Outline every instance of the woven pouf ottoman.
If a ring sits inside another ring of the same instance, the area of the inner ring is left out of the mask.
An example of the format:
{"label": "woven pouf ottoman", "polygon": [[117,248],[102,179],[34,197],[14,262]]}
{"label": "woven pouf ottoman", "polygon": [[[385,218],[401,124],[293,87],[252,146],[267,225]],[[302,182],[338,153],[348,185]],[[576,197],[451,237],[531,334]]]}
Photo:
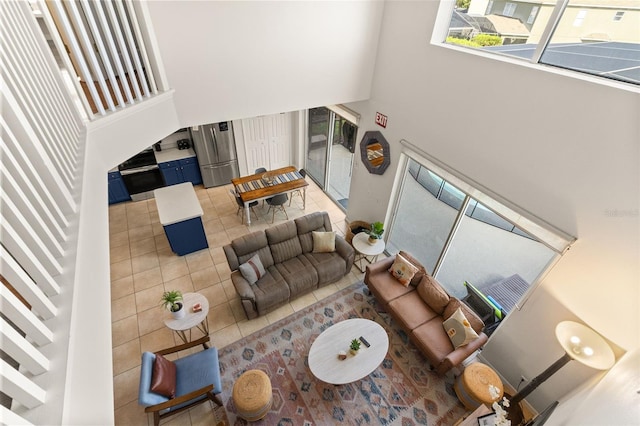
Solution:
{"label": "woven pouf ottoman", "polygon": [[[459,399],[468,410],[474,410],[481,404],[485,404],[490,407],[493,402],[502,398],[504,390],[501,380],[495,371],[487,365],[478,362],[474,362],[467,366],[463,372],[457,379],[454,385],[454,389],[456,394]],[[493,397],[490,388],[491,385],[495,387],[494,394],[498,397]]]}
{"label": "woven pouf ottoman", "polygon": [[255,421],[264,418],[271,408],[272,404],[272,388],[269,377],[262,370],[250,370],[243,373],[234,384],[232,393],[232,397],[236,410],[238,416],[248,421]]}

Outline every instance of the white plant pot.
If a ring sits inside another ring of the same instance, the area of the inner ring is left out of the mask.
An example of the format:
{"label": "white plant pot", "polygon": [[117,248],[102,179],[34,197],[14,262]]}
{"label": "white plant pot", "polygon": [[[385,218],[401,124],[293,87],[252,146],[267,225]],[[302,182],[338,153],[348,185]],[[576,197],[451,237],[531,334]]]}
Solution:
{"label": "white plant pot", "polygon": [[181,319],[185,317],[186,311],[183,304],[181,302],[177,302],[180,304],[180,309],[177,311],[171,311],[172,317],[175,319]]}

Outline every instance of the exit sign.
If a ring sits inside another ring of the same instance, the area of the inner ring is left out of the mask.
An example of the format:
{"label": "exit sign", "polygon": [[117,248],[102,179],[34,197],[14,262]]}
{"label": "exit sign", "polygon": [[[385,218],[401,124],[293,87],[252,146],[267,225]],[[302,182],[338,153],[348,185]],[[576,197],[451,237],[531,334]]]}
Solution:
{"label": "exit sign", "polygon": [[376,112],[375,121],[375,123],[379,125],[384,128],[386,128],[387,122],[387,116],[382,114],[378,112]]}

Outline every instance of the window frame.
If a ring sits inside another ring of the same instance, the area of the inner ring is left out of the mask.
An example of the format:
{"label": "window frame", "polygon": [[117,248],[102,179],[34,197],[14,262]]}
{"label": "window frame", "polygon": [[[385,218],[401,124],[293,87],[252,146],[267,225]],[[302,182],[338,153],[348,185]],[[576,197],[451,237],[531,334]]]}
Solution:
{"label": "window frame", "polygon": [[439,6],[431,35],[430,44],[434,46],[507,63],[576,79],[636,93],[640,93],[640,85],[585,73],[576,70],[550,65],[540,62],[543,53],[550,41],[552,36],[560,21],[563,12],[569,3],[569,0],[559,0],[550,15],[549,20],[538,43],[535,51],[531,59],[516,58],[496,52],[490,52],[480,49],[474,49],[445,42],[449,29],[449,25],[455,6],[455,0],[440,0]]}
{"label": "window frame", "polygon": [[[571,247],[577,239],[500,196],[477,182],[439,161],[405,139],[400,139],[400,145],[401,149],[390,201],[385,220],[388,230],[393,227],[396,216],[396,211],[403,189],[405,173],[410,173],[408,165],[409,159],[413,159],[421,164],[440,178],[453,185],[465,194],[462,208],[456,221],[456,226],[451,231],[454,235],[468,206],[471,197],[488,208],[494,213],[513,224],[556,253],[556,255],[529,288],[515,308],[519,310],[524,306],[530,295],[554,266]],[[435,265],[434,274],[438,271],[446,255],[451,240],[449,237],[443,250],[444,254]],[[510,213],[504,214],[507,209]]]}

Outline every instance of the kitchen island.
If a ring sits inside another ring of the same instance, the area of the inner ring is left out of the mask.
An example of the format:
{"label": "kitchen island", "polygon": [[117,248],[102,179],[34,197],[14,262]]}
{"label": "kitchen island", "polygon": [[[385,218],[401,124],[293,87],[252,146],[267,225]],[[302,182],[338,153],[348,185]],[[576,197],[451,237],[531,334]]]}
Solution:
{"label": "kitchen island", "polygon": [[154,195],[158,211],[160,222],[163,226],[173,252],[180,256],[203,249],[208,248],[208,245],[202,221],[203,211],[191,183],[186,182],[180,184],[168,186],[154,190]]}

